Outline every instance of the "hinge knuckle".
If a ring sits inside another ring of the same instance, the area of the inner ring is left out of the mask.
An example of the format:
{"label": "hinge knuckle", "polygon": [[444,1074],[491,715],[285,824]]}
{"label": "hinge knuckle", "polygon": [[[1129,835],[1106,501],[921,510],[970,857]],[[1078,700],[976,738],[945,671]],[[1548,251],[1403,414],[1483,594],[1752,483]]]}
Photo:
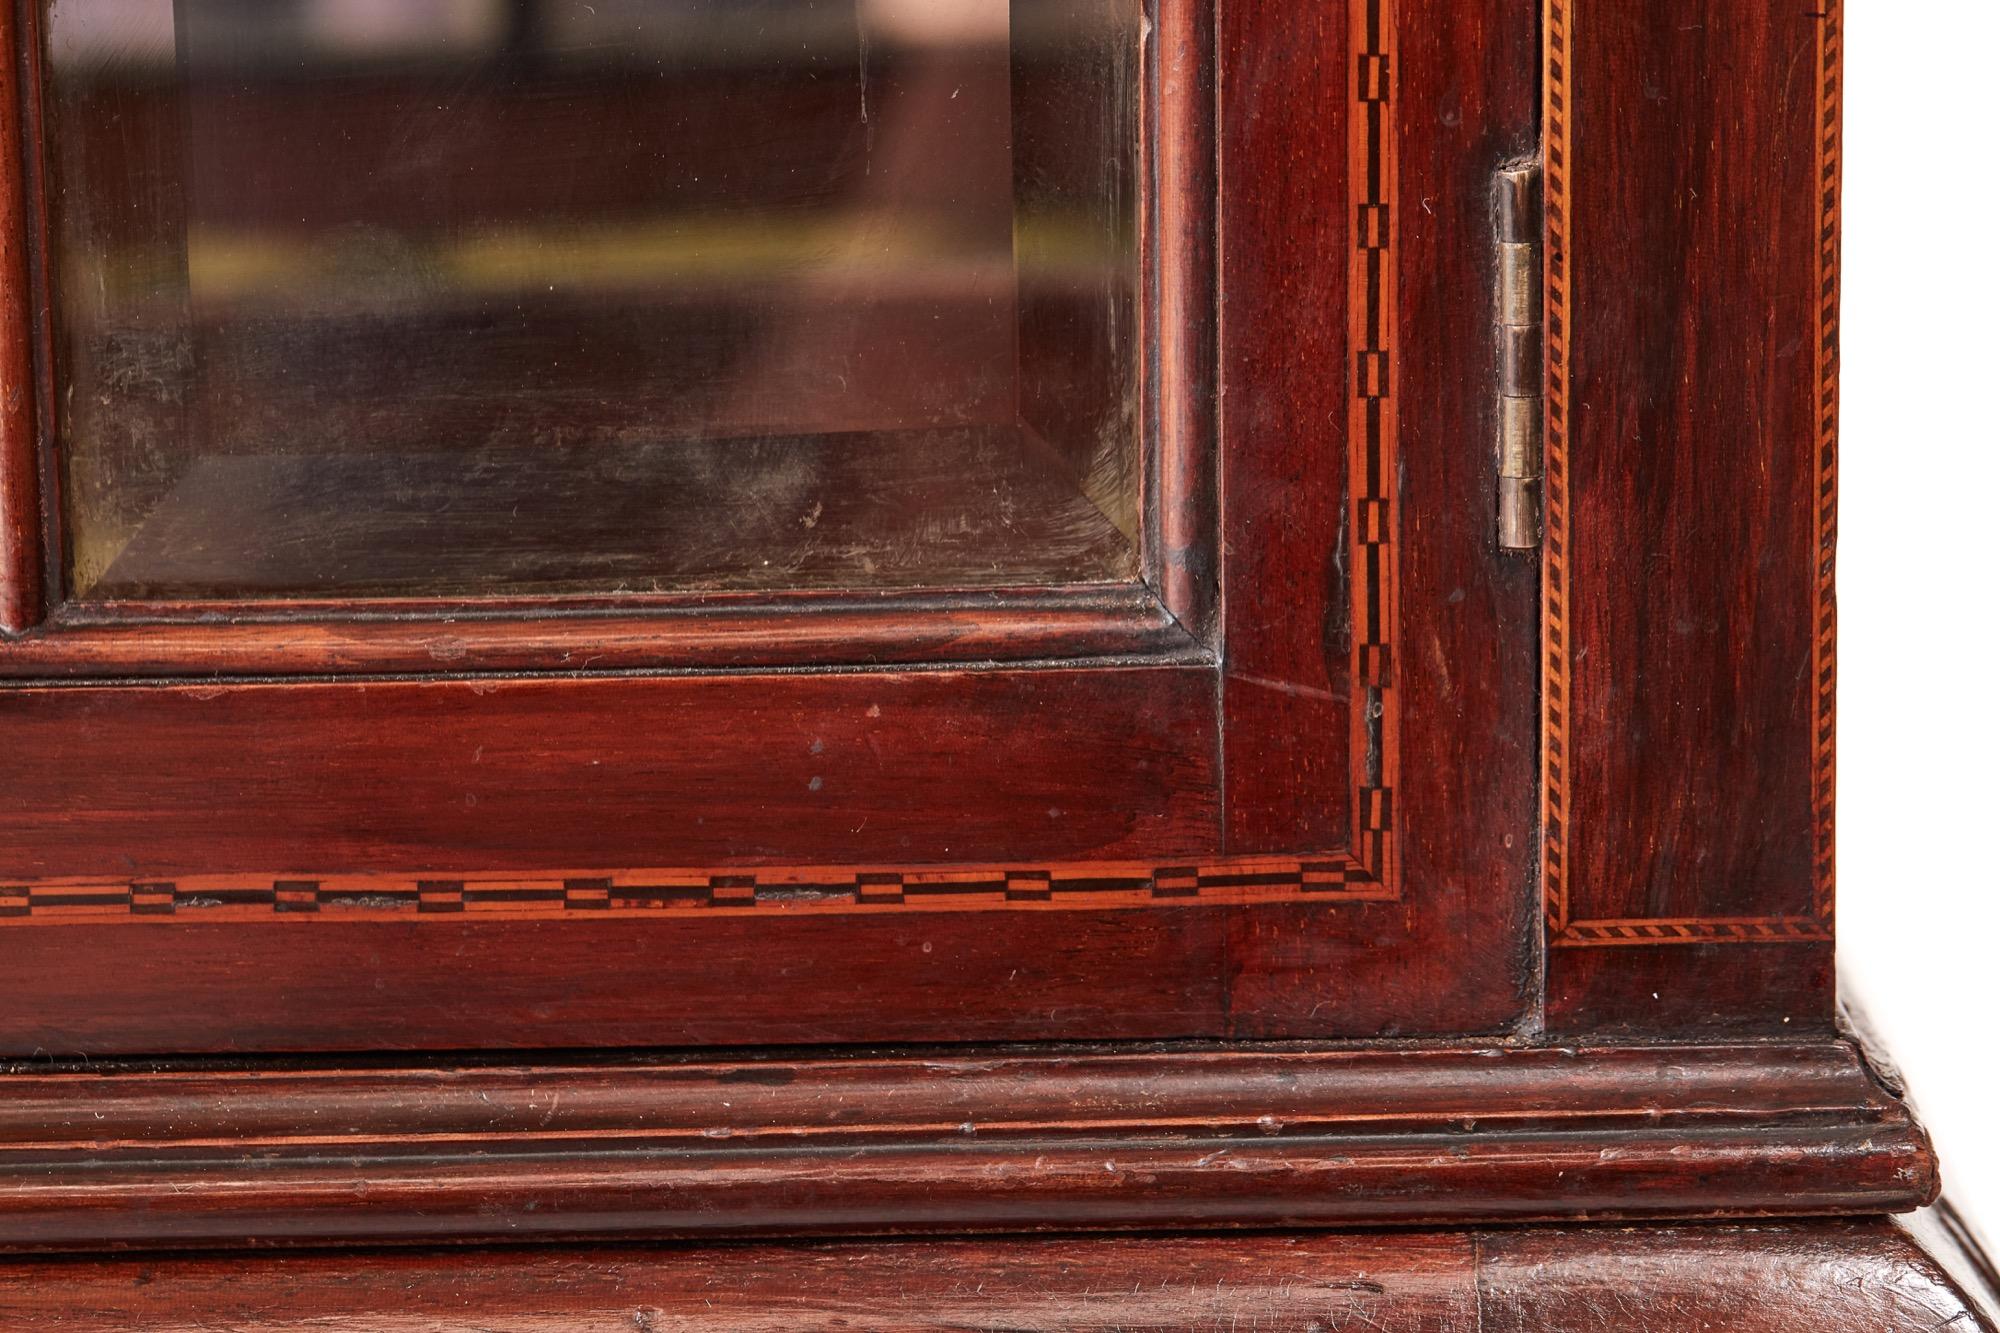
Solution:
{"label": "hinge knuckle", "polygon": [[1499,428],[1497,517],[1499,546],[1504,550],[1537,550],[1541,543],[1541,505],[1543,398],[1542,284],[1539,165],[1517,164],[1501,169],[1496,184],[1498,403]]}
{"label": "hinge knuckle", "polygon": [[1531,327],[1539,324],[1540,279],[1537,249],[1532,242],[1502,242],[1499,247],[1500,301],[1500,322],[1503,327]]}

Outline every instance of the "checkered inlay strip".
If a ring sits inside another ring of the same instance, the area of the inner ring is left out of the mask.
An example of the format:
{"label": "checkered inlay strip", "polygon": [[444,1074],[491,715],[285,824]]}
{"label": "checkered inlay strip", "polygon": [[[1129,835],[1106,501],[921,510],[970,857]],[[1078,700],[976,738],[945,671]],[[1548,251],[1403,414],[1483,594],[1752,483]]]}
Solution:
{"label": "checkered inlay strip", "polygon": [[541,918],[612,913],[648,915],[729,912],[864,911],[879,908],[946,910],[1043,906],[1079,909],[1180,904],[1213,905],[1333,899],[1382,900],[1392,896],[1361,862],[1342,853],[1321,858],[1247,859],[1165,866],[1118,863],[1083,863],[1037,868],[982,867],[882,870],[843,868],[767,868],[721,871],[633,871],[605,874],[482,875],[451,878],[323,877],[286,879],[206,876],[172,881],[64,881],[0,887],[0,924],[40,921],[283,918],[356,918],[467,915]]}

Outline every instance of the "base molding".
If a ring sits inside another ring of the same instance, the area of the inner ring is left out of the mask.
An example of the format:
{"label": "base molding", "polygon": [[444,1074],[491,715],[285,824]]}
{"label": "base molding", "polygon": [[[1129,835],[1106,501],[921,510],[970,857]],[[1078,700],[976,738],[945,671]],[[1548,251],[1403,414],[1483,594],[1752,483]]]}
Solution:
{"label": "base molding", "polygon": [[0,1247],[57,1249],[882,1233],[1462,1224],[1595,1217],[1659,1218],[1888,1212],[1926,1205],[1938,1188],[1929,1140],[1848,1039],[1552,1048],[1497,1045],[1347,1049],[1166,1047],[1085,1053],[1067,1050],[411,1068],[17,1069],[0,1076]]}
{"label": "base molding", "polygon": [[1785,1223],[1209,1236],[1089,1237],[713,1246],[625,1246],[377,1251],[0,1262],[0,1325],[19,1330],[272,1330],[304,1327],[384,1333],[503,1328],[524,1333],[697,1329],[710,1333],[1007,1329],[1027,1333],[1249,1329],[1409,1329],[1437,1333],[1699,1333],[1879,1333],[1995,1330],[1991,1308],[1952,1271],[1980,1265],[1978,1255],[1939,1252],[1900,1218]]}

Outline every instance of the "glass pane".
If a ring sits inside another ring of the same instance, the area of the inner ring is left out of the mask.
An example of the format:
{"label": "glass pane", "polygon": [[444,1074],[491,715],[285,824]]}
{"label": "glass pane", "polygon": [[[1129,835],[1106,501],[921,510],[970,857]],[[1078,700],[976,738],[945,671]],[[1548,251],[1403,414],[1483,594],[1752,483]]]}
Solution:
{"label": "glass pane", "polygon": [[1136,0],[49,0],[44,14],[62,462],[72,593],[93,598],[469,595],[529,592],[983,586],[1128,579],[1136,572]]}

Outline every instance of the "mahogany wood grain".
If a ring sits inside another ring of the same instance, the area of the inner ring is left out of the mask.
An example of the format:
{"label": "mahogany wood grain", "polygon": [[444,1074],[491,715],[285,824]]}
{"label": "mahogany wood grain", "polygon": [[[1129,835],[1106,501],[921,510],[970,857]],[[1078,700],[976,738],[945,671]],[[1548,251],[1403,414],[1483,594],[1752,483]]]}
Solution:
{"label": "mahogany wood grain", "polygon": [[0,679],[265,677],[420,673],[446,667],[455,674],[563,671],[585,663],[597,671],[890,665],[1112,659],[1196,662],[1211,658],[1145,588],[1109,587],[1098,589],[1001,589],[969,594],[779,599],[741,596],[565,599],[561,602],[495,599],[453,603],[386,601],[362,616],[327,617],[320,606],[276,608],[233,603],[135,603],[59,609],[45,633],[24,635],[0,650]]}
{"label": "mahogany wood grain", "polygon": [[[400,921],[231,924],[134,923],[32,928],[5,937],[9,966],[0,973],[5,1053],[25,1059],[175,1051],[250,1052],[841,1044],[855,1041],[908,1042],[1134,1039],[1219,1036],[1229,1020],[1226,912],[1207,909],[932,912],[891,908],[839,915],[681,916],[658,921],[571,919],[493,922],[432,916]],[[1419,998],[1375,1006],[1418,1028],[1455,1026],[1457,1015]]]}
{"label": "mahogany wood grain", "polygon": [[[1370,0],[1330,8],[1163,0],[1149,10],[1141,183],[1145,584],[805,596],[315,600],[283,611],[196,600],[40,607],[60,535],[35,480],[52,472],[16,384],[55,383],[36,306],[34,93],[0,82],[0,702],[0,1052],[31,1062],[0,1074],[0,1244],[52,1248],[1385,1225],[1873,1212],[1934,1198],[1936,1161],[1896,1090],[1833,1033],[1831,920],[1832,460],[1837,349],[1839,4],[1544,0],[1551,451],[1540,626],[1534,561],[1495,550],[1493,170],[1532,154],[1538,106],[1534,6]],[[419,1328],[474,1314],[503,1325],[713,1326],[721,1286],[741,1327],[798,1327],[841,1289],[841,1317],[876,1328],[991,1324],[1021,1327],[1208,1327],[1229,1318],[1463,1329],[1887,1327],[1968,1319],[1963,1293],[1888,1223],[1733,1228],[766,1247],[169,1260],[0,1268],[0,1324],[87,1309],[80,1324],[322,1317],[332,1327]],[[682,866],[693,900],[663,911],[583,911],[648,866]],[[906,883],[971,865],[963,902],[923,902]],[[484,893],[534,901],[483,921],[463,908]],[[1127,896],[1057,902],[1055,880]]]}
{"label": "mahogany wood grain", "polygon": [[[1553,385],[1550,473],[1567,491],[1551,500],[1549,695],[1550,1024],[1561,1029],[1679,1030],[1705,1022],[1770,1028],[1829,1007],[1831,870],[1823,776],[1831,781],[1831,621],[1831,406],[1820,402],[1837,316],[1821,298],[1837,239],[1838,7],[1697,1],[1651,6],[1553,0],[1549,9]],[[1739,961],[1715,956],[1709,946],[1777,943]]]}
{"label": "mahogany wood grain", "polygon": [[1142,192],[1150,234],[1146,321],[1152,343],[1143,362],[1154,444],[1144,484],[1154,521],[1151,572],[1164,604],[1198,639],[1213,641],[1222,596],[1217,516],[1219,488],[1216,311],[1223,294],[1217,268],[1217,195],[1222,185],[1217,158],[1216,6],[1190,0],[1158,0],[1153,9],[1154,34],[1147,44],[1148,167]]}
{"label": "mahogany wood grain", "polygon": [[1344,1051],[1163,1048],[1137,1054],[938,1052],[902,1056],[387,1069],[16,1070],[0,1078],[0,1245],[54,1248],[707,1234],[1380,1224],[1566,1217],[1857,1212],[1921,1206],[1937,1193],[1929,1143],[1846,1042],[1555,1051],[1490,1047]]}
{"label": "mahogany wood grain", "polygon": [[686,1329],[763,1333],[862,1328],[890,1332],[1011,1329],[1029,1333],[1161,1333],[1172,1331],[1396,1329],[1401,1333],[1699,1333],[1724,1327],[1742,1333],[1913,1333],[1947,1328],[1972,1333],[1998,1328],[1992,1308],[1950,1273],[1955,1247],[1893,1221],[1635,1229],[1580,1227],[1541,1231],[1166,1237],[683,1247],[500,1249],[126,1259],[0,1266],[0,1317],[16,1329],[207,1331],[224,1327],[245,1333],[310,1326],[332,1333],[434,1333],[444,1329],[505,1328],[523,1333],[658,1333]]}
{"label": "mahogany wood grain", "polygon": [[1902,1225],[1967,1297],[1974,1312],[1990,1321],[2000,1321],[2000,1268],[1974,1219],[1947,1197],[1935,1206],[1899,1220]]}
{"label": "mahogany wood grain", "polygon": [[0,824],[0,875],[149,877],[223,870],[297,873],[302,856],[318,871],[564,868],[670,864],[1008,861],[1029,847],[1049,856],[1197,856],[1214,843],[1212,684],[1200,668],[779,675],[750,679],[682,677],[26,688],[0,692],[0,717],[13,757]]}
{"label": "mahogany wood grain", "polygon": [[1219,209],[1224,300],[1221,307],[1225,573],[1231,585],[1263,588],[1258,597],[1231,597],[1226,606],[1225,729],[1226,836],[1232,848],[1266,851],[1344,839],[1352,817],[1350,738],[1361,723],[1351,663],[1355,639],[1347,526],[1348,292],[1352,185],[1348,157],[1351,25],[1343,6],[1268,7],[1220,6],[1225,190]]}
{"label": "mahogany wood grain", "polygon": [[28,62],[21,57],[20,26],[15,8],[0,6],[0,635],[17,633],[35,624],[45,610],[40,465],[35,436],[35,399],[32,351],[36,327],[31,316],[29,238],[39,233],[38,214],[25,175],[22,78]]}
{"label": "mahogany wood grain", "polygon": [[[1519,1011],[1492,1000],[1505,958],[1455,968],[1445,959],[1449,922],[1391,898],[1337,896],[1294,903],[1007,906],[932,911],[919,902],[853,911],[760,907],[743,913],[692,910],[602,919],[556,906],[539,919],[495,919],[407,910],[290,916],[262,908],[259,921],[202,918],[202,912],[1,926],[10,967],[0,972],[0,1054],[105,1057],[123,1052],[392,1050],[1176,1038],[1337,1039],[1461,1034],[1472,1016],[1495,1035],[1515,1030]],[[207,879],[240,890],[257,882]]]}
{"label": "mahogany wood grain", "polygon": [[1759,1333],[1809,1329],[1840,1333],[1844,1330],[1992,1330],[1999,1313],[1953,1277],[1935,1248],[1925,1246],[1902,1221],[1873,1220],[1813,1225],[1504,1233],[1482,1237],[1479,1283],[1482,1333],[1538,1333],[1543,1330],[1648,1329],[1670,1333],[1721,1328]]}
{"label": "mahogany wood grain", "polygon": [[[62,607],[45,629],[0,646],[0,714],[13,760],[0,785],[0,898],[62,910],[81,880],[99,897],[190,906],[158,918],[37,923],[12,940],[0,1049],[91,1053],[1174,1037],[1353,1038],[1532,1031],[1536,998],[1531,570],[1491,546],[1489,173],[1532,139],[1534,17],[1527,8],[1441,23],[1436,0],[1375,1],[1327,29],[1270,6],[1165,7],[1147,78],[1148,155],[1149,550],[1175,568],[1147,590],[1098,587],[903,596],[316,601],[285,610],[203,601]],[[215,885],[271,900],[277,887],[358,876],[399,899],[429,880],[627,880],[645,866],[681,866],[707,881],[764,864],[912,873],[968,863],[1077,880],[1111,859],[1185,871],[1244,852],[1367,872],[1331,898],[1094,909],[1030,902],[967,915],[899,908],[894,918],[773,913],[636,922],[391,920],[231,921],[202,913]],[[1344,387],[1354,310],[1402,357],[1395,385],[1414,402],[1401,455],[1360,449]],[[1400,281],[1393,300],[1349,302],[1342,289],[1370,281],[1342,203],[1332,225],[1283,229],[1265,202],[1374,199],[1394,180],[1411,203],[1377,240]],[[1216,566],[1217,411],[1225,413],[1235,531],[1227,564]],[[1348,473],[1402,505],[1404,532],[1373,501],[1343,519]],[[1210,640],[1212,597],[1235,618]],[[1317,116],[1328,101],[1373,109]]]}
{"label": "mahogany wood grain", "polygon": [[[1394,958],[1382,949],[1343,949],[1351,924],[1330,914],[1243,917],[1231,943],[1241,1037],[1308,1033],[1337,1009],[1391,993],[1460,994],[1467,1021],[1490,1031],[1516,1026],[1534,1007],[1540,952],[1534,923],[1535,626],[1533,562],[1500,555],[1494,539],[1493,267],[1489,215],[1492,170],[1531,149],[1536,118],[1533,15],[1504,7],[1473,14],[1435,0],[1381,6],[1398,55],[1399,299],[1393,321],[1401,400],[1397,477],[1403,521],[1392,604],[1398,614],[1384,687],[1371,696],[1358,663],[1361,634],[1346,625],[1366,573],[1323,542],[1329,525],[1359,523],[1359,510],[1328,514],[1307,487],[1332,489],[1347,473],[1321,450],[1348,419],[1342,377],[1322,360],[1344,323],[1313,303],[1324,282],[1315,270],[1354,239],[1345,223],[1305,222],[1327,185],[1296,156],[1346,161],[1342,124],[1311,120],[1325,48],[1339,37],[1300,7],[1223,6],[1234,55],[1226,76],[1225,203],[1228,267],[1225,416],[1232,569],[1282,594],[1229,598],[1224,725],[1228,836],[1247,851],[1332,822],[1343,770],[1350,789],[1383,785],[1391,815],[1394,873],[1424,946]],[[1370,705],[1381,706],[1377,747],[1387,784],[1368,781]],[[1345,703],[1349,732],[1337,739],[1323,730]]]}
{"label": "mahogany wood grain", "polygon": [[1477,1293],[1469,1235],[1231,1239],[1177,1237],[774,1247],[533,1249],[134,1260],[0,1265],[0,1314],[12,1327],[97,1333],[138,1328],[185,1333],[222,1327],[253,1333],[314,1321],[330,1333],[418,1333],[500,1327],[518,1333],[804,1333],[808,1330],[863,1329],[885,1333],[1006,1329],[1030,1333],[1166,1333],[1170,1330],[1337,1329],[1393,1315],[1410,1333],[1463,1333],[1476,1327]]}
{"label": "mahogany wood grain", "polygon": [[1821,943],[1673,943],[1654,947],[1564,948],[1549,951],[1548,1019],[1555,1032],[1587,1030],[1594,1035],[1645,1038],[1664,1033],[1784,1034],[1805,1029],[1823,1029],[1829,1024],[1828,997],[1835,993],[1835,951]]}

